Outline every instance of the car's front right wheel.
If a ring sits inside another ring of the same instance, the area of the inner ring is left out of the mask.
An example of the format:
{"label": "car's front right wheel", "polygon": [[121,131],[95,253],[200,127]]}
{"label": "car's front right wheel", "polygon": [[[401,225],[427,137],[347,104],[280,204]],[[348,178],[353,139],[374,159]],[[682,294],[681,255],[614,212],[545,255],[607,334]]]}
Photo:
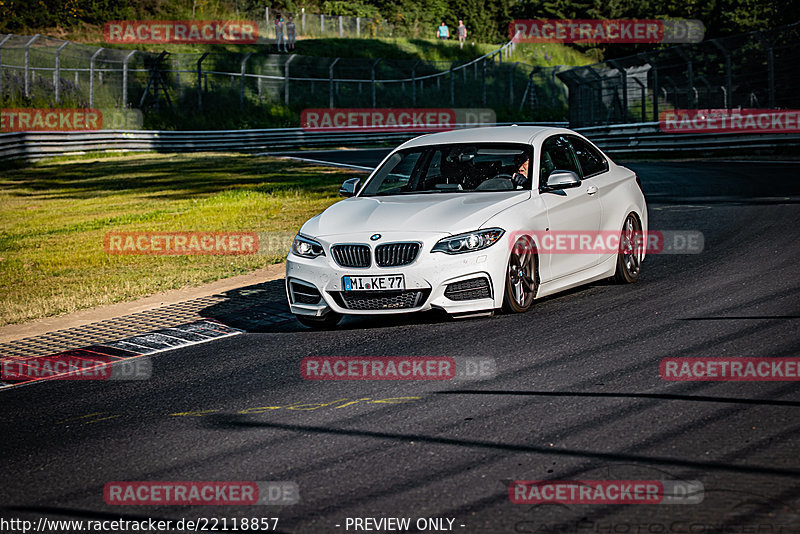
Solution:
{"label": "car's front right wheel", "polygon": [[522,313],[527,311],[532,305],[537,289],[537,259],[532,242],[525,238],[520,238],[515,244],[511,253],[507,269],[503,307],[504,311],[512,313]]}

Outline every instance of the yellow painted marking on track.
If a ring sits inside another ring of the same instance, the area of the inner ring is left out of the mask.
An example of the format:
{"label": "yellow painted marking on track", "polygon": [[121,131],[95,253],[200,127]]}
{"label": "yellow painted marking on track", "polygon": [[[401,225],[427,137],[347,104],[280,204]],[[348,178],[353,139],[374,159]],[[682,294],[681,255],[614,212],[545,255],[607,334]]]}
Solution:
{"label": "yellow painted marking on track", "polygon": [[[261,406],[248,408],[234,412],[238,414],[260,414],[275,410],[310,411],[325,407],[332,407],[338,409],[354,405],[359,403],[398,404],[413,402],[421,399],[424,397],[398,397],[379,399],[374,400],[367,397],[344,402],[349,400],[347,397],[324,403],[305,403],[301,401],[287,406]],[[95,412],[88,414],[59,421],[59,425],[71,422],[77,422],[81,424],[90,424],[117,418],[127,414],[108,414],[108,412]],[[219,408],[209,410],[198,410],[172,413],[167,415],[178,417],[200,417],[219,412]],[[345,403],[337,406],[333,406],[341,402]]]}
{"label": "yellow painted marking on track", "polygon": [[184,416],[201,417],[210,413],[218,412],[221,410],[214,410],[192,411],[185,412],[181,412],[169,414],[171,416]]}
{"label": "yellow painted marking on track", "polygon": [[423,397],[397,397],[393,398],[389,398],[378,400],[371,401],[371,403],[377,403],[396,404],[410,402],[421,399]]}
{"label": "yellow painted marking on track", "polygon": [[[291,405],[286,407],[287,410],[310,411],[326,406],[329,406],[336,403],[348,399],[344,398],[345,399],[338,399],[334,401],[327,403],[309,403],[303,404],[295,403]],[[304,408],[304,406],[316,406],[313,408]]]}
{"label": "yellow painted marking on track", "polygon": [[122,416],[120,415],[113,415],[111,416],[95,420],[88,421],[82,424],[91,424],[107,420],[117,418]]}
{"label": "yellow painted marking on track", "polygon": [[361,398],[363,399],[358,399],[344,404],[336,407],[335,409],[340,409],[347,406],[366,400],[370,400],[370,398]]}
{"label": "yellow painted marking on track", "polygon": [[281,409],[281,406],[264,406],[260,407],[256,407],[245,409],[235,413],[242,414],[255,414],[264,413],[270,410],[274,410]]}
{"label": "yellow painted marking on track", "polygon": [[56,424],[63,424],[68,422],[77,421],[102,414],[106,412],[94,412],[96,413],[92,413],[85,415],[81,416],[67,419],[57,422]]}

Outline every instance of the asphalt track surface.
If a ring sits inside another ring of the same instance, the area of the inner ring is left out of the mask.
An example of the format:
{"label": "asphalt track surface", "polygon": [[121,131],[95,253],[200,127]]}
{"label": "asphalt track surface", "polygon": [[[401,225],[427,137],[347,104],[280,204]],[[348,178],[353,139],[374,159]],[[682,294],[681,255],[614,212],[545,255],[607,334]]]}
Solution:
{"label": "asphalt track surface", "polygon": [[[528,314],[452,321],[433,313],[388,320],[348,319],[336,331],[314,332],[296,323],[153,356],[153,378],[144,382],[53,381],[2,391],[0,512],[4,518],[98,519],[279,517],[278,532],[345,532],[346,518],[453,518],[455,532],[707,533],[748,532],[797,532],[800,528],[800,391],[797,382],[666,382],[659,377],[659,360],[674,356],[800,356],[800,175],[797,164],[709,162],[630,162],[641,177],[649,204],[651,229],[703,231],[706,250],[696,255],[649,255],[639,282],[625,287],[602,282],[537,302]],[[302,500],[297,505],[264,507],[112,506],[103,503],[103,485],[115,481],[296,481]],[[304,381],[298,372],[301,357],[326,356],[442,356],[495,358],[496,377],[476,382]],[[698,480],[705,489],[702,503],[677,505],[512,504],[507,489],[510,480],[594,480]],[[303,157],[373,166],[386,151],[303,152]]]}

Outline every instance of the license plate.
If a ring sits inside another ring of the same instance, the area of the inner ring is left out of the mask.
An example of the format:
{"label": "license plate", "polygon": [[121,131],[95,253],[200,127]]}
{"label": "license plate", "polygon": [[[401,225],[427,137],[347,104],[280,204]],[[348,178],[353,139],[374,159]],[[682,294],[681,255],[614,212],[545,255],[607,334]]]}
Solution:
{"label": "license plate", "polygon": [[343,276],[343,286],[345,291],[366,291],[405,290],[404,275],[388,275],[386,276]]}

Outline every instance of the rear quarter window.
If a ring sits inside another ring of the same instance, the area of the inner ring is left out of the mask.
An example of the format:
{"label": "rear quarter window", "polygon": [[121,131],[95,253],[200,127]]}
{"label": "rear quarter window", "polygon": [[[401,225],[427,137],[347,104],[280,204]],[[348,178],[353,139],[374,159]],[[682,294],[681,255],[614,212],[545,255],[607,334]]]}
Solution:
{"label": "rear quarter window", "polygon": [[582,139],[577,137],[571,136],[570,141],[581,167],[584,178],[589,177],[608,171],[609,165],[606,159],[594,146]]}

